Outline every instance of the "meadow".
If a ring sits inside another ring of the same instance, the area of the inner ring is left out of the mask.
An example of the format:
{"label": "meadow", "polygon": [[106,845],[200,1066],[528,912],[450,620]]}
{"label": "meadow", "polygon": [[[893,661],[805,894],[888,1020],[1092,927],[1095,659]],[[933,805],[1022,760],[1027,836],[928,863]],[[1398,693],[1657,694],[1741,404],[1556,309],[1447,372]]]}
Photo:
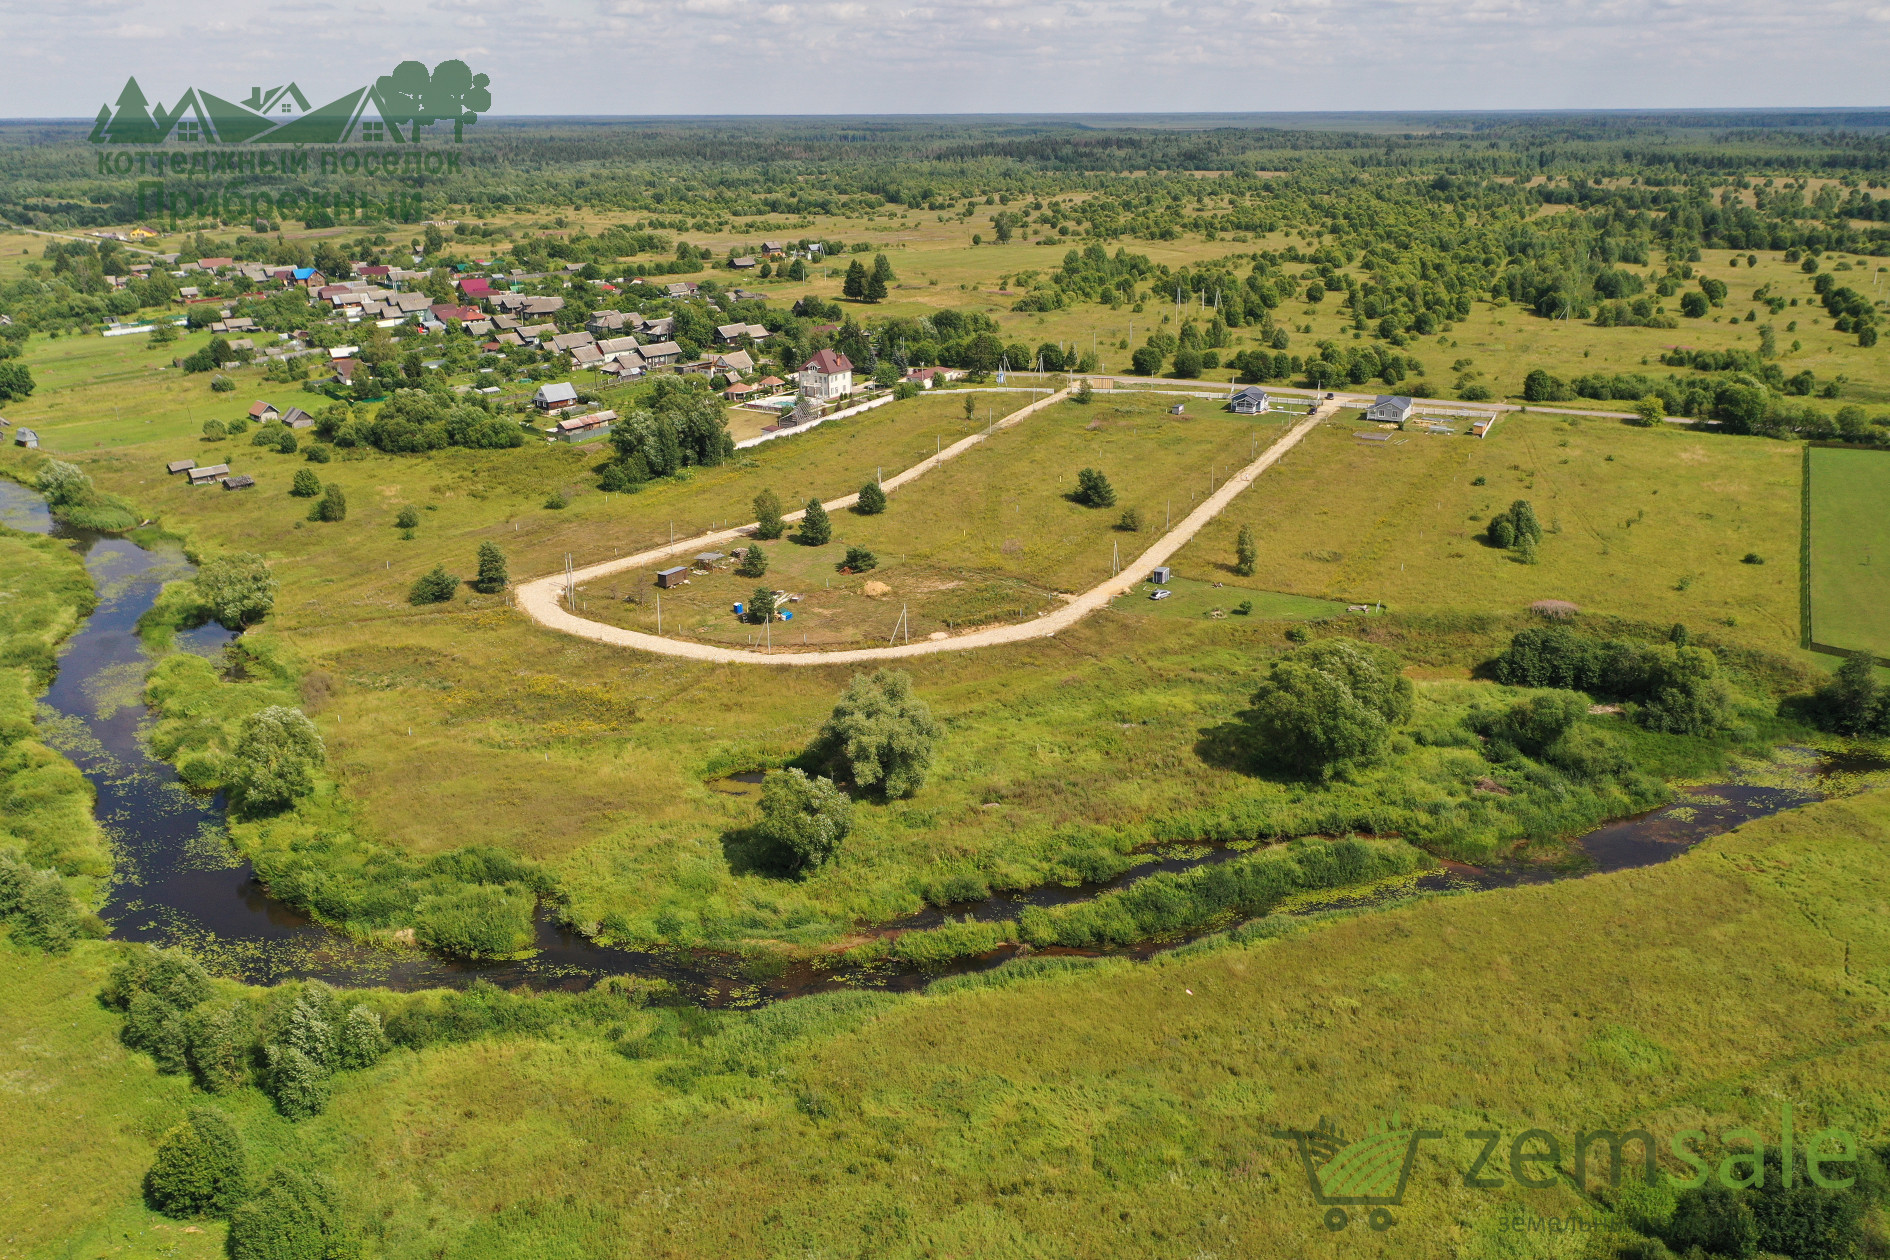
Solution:
{"label": "meadow", "polygon": [[[765,580],[744,579],[725,566],[663,596],[667,630],[707,641],[745,644],[760,632],[731,613],[759,585],[799,593],[792,624],[779,627],[785,641],[820,646],[885,641],[902,607],[908,610],[904,631],[916,637],[971,625],[1033,617],[1062,596],[1085,591],[1161,536],[1168,519],[1178,520],[1228,474],[1280,435],[1278,418],[1233,417],[1214,402],[1188,401],[1180,416],[1167,396],[1100,396],[1090,405],[1069,401],[1039,413],[891,494],[884,514],[833,513],[832,541],[818,547],[798,544],[792,531],[778,543],[762,543],[771,565]],[[654,632],[656,601],[649,573],[623,573],[579,589],[585,612],[609,623]],[[1108,478],[1118,500],[1113,507],[1091,507],[1071,501],[1079,469],[1095,468]],[[839,573],[850,548],[872,552],[877,567],[858,573]],[[1138,530],[1119,527],[1130,510],[1138,514]],[[804,505],[797,497],[785,501],[790,511]]]}
{"label": "meadow", "polygon": [[[1781,1102],[1791,1102],[1801,1138],[1826,1124],[1874,1135],[1890,1120],[1881,1025],[1890,1014],[1890,941],[1874,913],[1890,838],[1890,795],[1880,791],[1753,822],[1664,866],[1466,896],[1425,896],[1366,912],[1271,918],[1144,963],[1042,959],[935,985],[923,996],[836,994],[716,1017],[656,1004],[550,1037],[506,1032],[393,1054],[371,1069],[340,1076],[328,1114],[292,1126],[264,1110],[254,1089],[226,1098],[260,1168],[287,1161],[335,1178],[348,1220],[377,1255],[586,1256],[625,1250],[656,1256],[1028,1254],[1170,1256],[1178,1249],[1271,1257],[1312,1255],[1327,1236],[1292,1147],[1271,1132],[1329,1118],[1350,1136],[1392,1116],[1448,1135],[1425,1145],[1393,1229],[1382,1236],[1356,1226],[1335,1241],[1361,1255],[1599,1260],[1667,1223],[1672,1189],[1608,1191],[1606,1156],[1592,1156],[1585,1193],[1572,1187],[1573,1133],[1644,1126],[1662,1138],[1662,1170],[1687,1172],[1663,1152],[1668,1133],[1753,1126],[1773,1142]],[[9,990],[39,999],[8,1014],[34,1051],[7,1080],[38,1101],[0,1121],[60,1117],[0,1146],[14,1202],[47,1201],[57,1210],[11,1212],[14,1246],[43,1255],[110,1234],[121,1255],[217,1255],[219,1225],[193,1236],[141,1210],[136,1183],[160,1133],[180,1115],[189,1091],[114,1044],[111,1016],[92,1001],[111,946],[87,945],[68,962],[0,955]],[[1486,1128],[1510,1137],[1536,1127],[1563,1138],[1552,1188],[1526,1191],[1497,1163],[1493,1190],[1462,1184]],[[1542,1216],[1584,1215],[1593,1228],[1548,1243],[1507,1228],[1517,1208]]]}
{"label": "meadow", "polygon": [[1877,452],[1813,448],[1810,452],[1810,584],[1812,636],[1817,643],[1851,651],[1866,650],[1881,658],[1890,658],[1890,624],[1884,615],[1890,599],[1890,523],[1883,508],[1890,502],[1890,463]]}

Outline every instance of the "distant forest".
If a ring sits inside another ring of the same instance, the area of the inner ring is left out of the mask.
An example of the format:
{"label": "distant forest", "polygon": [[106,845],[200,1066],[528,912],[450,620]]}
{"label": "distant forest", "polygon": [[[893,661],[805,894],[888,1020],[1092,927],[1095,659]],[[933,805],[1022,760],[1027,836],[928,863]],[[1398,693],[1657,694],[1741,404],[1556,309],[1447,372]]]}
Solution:
{"label": "distant forest", "polygon": [[[1580,114],[1295,115],[1087,120],[1067,117],[483,120],[463,147],[460,173],[403,179],[410,218],[579,208],[657,217],[669,231],[715,231],[733,217],[865,213],[888,205],[938,212],[997,193],[1029,199],[1086,191],[1112,200],[1108,213],[1084,234],[1102,239],[1161,234],[1164,204],[1203,195],[1289,200],[1373,181],[1427,179],[1444,200],[1485,201],[1503,181],[1546,180],[1501,196],[1617,206],[1629,215],[1688,202],[1707,208],[1726,184],[1743,179],[1831,178],[1868,192],[1890,182],[1890,111],[1768,111]],[[134,217],[137,177],[101,176],[83,123],[0,122],[0,222],[50,229],[125,223]],[[297,196],[348,194],[385,201],[389,190],[384,178],[245,178],[244,188]],[[1858,215],[1855,197],[1801,212],[1878,220],[1877,205]]]}

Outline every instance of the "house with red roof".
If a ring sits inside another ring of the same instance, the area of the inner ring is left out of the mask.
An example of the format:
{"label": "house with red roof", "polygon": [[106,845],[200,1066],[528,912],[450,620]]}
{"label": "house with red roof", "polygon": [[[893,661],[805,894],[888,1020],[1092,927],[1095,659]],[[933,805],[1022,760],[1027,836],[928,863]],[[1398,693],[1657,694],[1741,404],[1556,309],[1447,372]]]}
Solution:
{"label": "house with red roof", "polygon": [[852,390],[853,365],[845,355],[831,349],[824,349],[819,351],[804,364],[799,374],[801,393],[816,401],[826,401],[847,396]]}
{"label": "house with red roof", "polygon": [[492,293],[490,279],[475,277],[461,279],[457,282],[463,298],[469,301],[479,301],[490,297]]}

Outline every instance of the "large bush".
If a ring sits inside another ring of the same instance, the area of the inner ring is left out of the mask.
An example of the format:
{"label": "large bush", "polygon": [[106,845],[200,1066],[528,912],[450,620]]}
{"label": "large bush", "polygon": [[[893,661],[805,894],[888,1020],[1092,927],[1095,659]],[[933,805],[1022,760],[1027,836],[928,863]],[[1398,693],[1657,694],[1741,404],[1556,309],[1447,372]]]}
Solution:
{"label": "large bush", "polygon": [[1297,773],[1325,776],[1344,763],[1370,758],[1381,750],[1392,726],[1408,719],[1412,705],[1412,684],[1400,674],[1398,659],[1387,651],[1343,640],[1328,640],[1296,651],[1275,661],[1255,698],[1251,721],[1258,735],[1260,756]]}
{"label": "large bush", "polygon": [[231,1218],[227,1249],[231,1260],[350,1260],[359,1253],[345,1231],[337,1194],[330,1182],[283,1166],[272,1171],[253,1198],[236,1209]]}
{"label": "large bush", "polygon": [[790,857],[792,865],[800,871],[815,869],[832,858],[851,830],[851,802],[828,778],[809,776],[798,768],[768,776],[763,785],[758,829],[762,837]]}
{"label": "large bush", "polygon": [[200,568],[194,580],[200,598],[216,619],[227,628],[239,630],[266,616],[272,609],[278,586],[263,557],[255,553],[232,553],[209,560]]}
{"label": "large bush", "polygon": [[1732,696],[1725,682],[1718,675],[1718,659],[1710,650],[1698,647],[1591,638],[1564,626],[1531,628],[1517,634],[1490,666],[1496,680],[1513,686],[1575,690],[1632,702],[1635,721],[1649,729],[1678,734],[1705,735],[1726,729],[1732,721]]}
{"label": "large bush", "polygon": [[280,809],[313,791],[313,772],[325,762],[325,747],[315,724],[299,709],[271,705],[244,719],[232,748],[232,784],[244,808],[255,810]]}
{"label": "large bush", "polygon": [[56,870],[37,870],[14,849],[0,850],[0,920],[9,923],[14,940],[55,953],[63,953],[70,948],[79,931],[78,904]]}
{"label": "large bush", "polygon": [[213,1107],[195,1107],[164,1138],[144,1182],[145,1197],[153,1208],[171,1217],[226,1216],[247,1196],[247,1158],[241,1135],[225,1114]]}
{"label": "large bush", "polygon": [[871,675],[854,676],[823,729],[817,746],[836,769],[858,787],[878,790],[888,799],[914,796],[924,785],[942,731],[925,704],[914,695],[910,676],[900,671],[880,670]]}

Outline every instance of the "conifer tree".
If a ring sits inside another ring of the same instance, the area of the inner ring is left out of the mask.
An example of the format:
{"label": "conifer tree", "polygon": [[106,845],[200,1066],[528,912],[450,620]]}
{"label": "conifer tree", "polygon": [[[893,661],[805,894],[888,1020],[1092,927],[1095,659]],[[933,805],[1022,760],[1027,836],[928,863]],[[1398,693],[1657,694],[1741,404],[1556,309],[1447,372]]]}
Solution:
{"label": "conifer tree", "polygon": [[869,481],[861,488],[855,510],[862,515],[875,515],[886,511],[887,499],[883,490],[876,481]]}
{"label": "conifer tree", "polygon": [[495,543],[486,540],[480,546],[478,552],[478,571],[473,586],[482,593],[491,594],[503,591],[510,580],[505,556]]}
{"label": "conifer tree", "polygon": [[797,539],[802,545],[813,546],[824,545],[830,541],[832,532],[830,519],[824,507],[816,497],[809,500]]}
{"label": "conifer tree", "polygon": [[740,576],[747,578],[758,578],[765,575],[769,566],[769,560],[759,543],[750,543],[742,561],[735,571]]}
{"label": "conifer tree", "polygon": [[1258,557],[1257,542],[1251,524],[1243,524],[1239,532],[1236,545],[1236,563],[1234,567],[1234,573],[1239,576],[1248,577],[1254,574]]}

